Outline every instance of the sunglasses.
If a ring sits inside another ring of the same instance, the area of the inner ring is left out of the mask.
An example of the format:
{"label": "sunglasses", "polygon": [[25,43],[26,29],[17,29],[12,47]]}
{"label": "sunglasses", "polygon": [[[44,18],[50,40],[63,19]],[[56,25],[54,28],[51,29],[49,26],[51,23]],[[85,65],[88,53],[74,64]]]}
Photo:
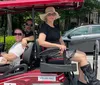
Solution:
{"label": "sunglasses", "polygon": [[14,33],[15,37],[16,35],[21,36],[22,36],[22,33]]}
{"label": "sunglasses", "polygon": [[28,26],[32,27],[34,25],[26,23],[25,25]]}
{"label": "sunglasses", "polygon": [[48,16],[56,16],[56,13],[50,13],[48,14],[46,15]]}

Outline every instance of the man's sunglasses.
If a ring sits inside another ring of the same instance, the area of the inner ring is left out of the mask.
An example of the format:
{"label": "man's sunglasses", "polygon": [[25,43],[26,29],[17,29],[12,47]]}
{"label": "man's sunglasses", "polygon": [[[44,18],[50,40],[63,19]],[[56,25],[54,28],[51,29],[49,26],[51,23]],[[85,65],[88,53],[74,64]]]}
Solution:
{"label": "man's sunglasses", "polygon": [[25,25],[28,26],[32,27],[34,25],[26,23]]}
{"label": "man's sunglasses", "polygon": [[14,33],[15,37],[16,35],[21,36],[22,36],[22,33]]}

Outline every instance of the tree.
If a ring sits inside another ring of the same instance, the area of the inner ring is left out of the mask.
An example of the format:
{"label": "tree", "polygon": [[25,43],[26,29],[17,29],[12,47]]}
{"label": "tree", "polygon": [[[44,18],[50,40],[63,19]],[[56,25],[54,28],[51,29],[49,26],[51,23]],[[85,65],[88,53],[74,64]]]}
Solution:
{"label": "tree", "polygon": [[85,17],[87,13],[88,14],[92,13],[93,12],[91,11],[95,9],[100,11],[99,8],[100,10],[100,4],[99,6],[100,2],[97,1],[99,0],[85,0],[85,1],[82,8],[79,10],[60,10],[60,12],[59,12],[62,18],[60,19],[65,21],[65,26],[63,27],[67,28],[67,26],[68,26],[70,22],[70,18],[75,18],[73,17],[77,18],[77,20],[78,22],[80,18],[81,19]]}

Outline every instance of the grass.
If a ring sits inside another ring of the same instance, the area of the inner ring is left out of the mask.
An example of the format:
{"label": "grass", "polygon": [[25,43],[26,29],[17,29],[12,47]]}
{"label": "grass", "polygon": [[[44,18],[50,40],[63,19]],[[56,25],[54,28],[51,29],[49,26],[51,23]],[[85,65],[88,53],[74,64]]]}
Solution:
{"label": "grass", "polygon": [[[9,49],[15,42],[14,36],[6,36],[5,41],[5,50],[8,51]],[[4,43],[4,36],[0,36],[0,43]]]}

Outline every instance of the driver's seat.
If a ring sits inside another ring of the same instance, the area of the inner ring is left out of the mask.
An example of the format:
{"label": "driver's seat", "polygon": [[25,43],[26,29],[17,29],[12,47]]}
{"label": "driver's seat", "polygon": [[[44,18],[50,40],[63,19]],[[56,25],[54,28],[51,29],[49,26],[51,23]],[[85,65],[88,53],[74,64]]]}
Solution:
{"label": "driver's seat", "polygon": [[[72,64],[73,63],[69,62],[71,60],[66,61],[66,57],[64,56],[66,56],[66,52],[64,52],[64,54],[63,58],[60,58],[57,56],[54,55],[56,54],[60,51],[59,50],[58,48],[50,48],[45,50],[44,50],[40,52],[37,52],[40,54],[37,56],[40,60],[40,71],[43,72],[67,72],[76,71],[77,70],[76,63]],[[37,40],[36,42],[36,46],[38,51],[40,51],[41,47],[39,45]],[[59,62],[60,59],[61,63],[55,63],[57,62],[53,63],[52,62],[52,58],[54,62],[55,61]],[[51,62],[50,60],[51,58]]]}
{"label": "driver's seat", "polygon": [[50,48],[41,52],[40,53],[41,60],[40,67],[41,72],[70,72],[77,71],[76,63],[71,63],[69,59],[67,60],[65,59],[66,54],[64,54],[65,56],[62,58],[57,57],[59,56],[55,57],[57,56],[53,56],[53,53],[55,53],[60,50],[57,48]]}
{"label": "driver's seat", "polygon": [[[39,53],[40,61],[41,59],[40,66],[40,71],[44,73],[59,73],[57,74],[61,73],[60,74],[64,73],[64,75],[66,78],[66,80],[67,78],[69,83],[73,83],[74,73],[72,72],[77,71],[77,69],[76,65],[77,67],[76,63],[71,63],[70,60],[67,60],[66,62],[66,52],[64,52],[63,56],[64,54],[63,58],[58,58],[60,57],[55,56],[59,51],[59,49],[57,48],[51,48],[47,49]],[[39,44],[38,47],[39,48],[40,48]],[[38,42],[37,43],[38,45]]]}

